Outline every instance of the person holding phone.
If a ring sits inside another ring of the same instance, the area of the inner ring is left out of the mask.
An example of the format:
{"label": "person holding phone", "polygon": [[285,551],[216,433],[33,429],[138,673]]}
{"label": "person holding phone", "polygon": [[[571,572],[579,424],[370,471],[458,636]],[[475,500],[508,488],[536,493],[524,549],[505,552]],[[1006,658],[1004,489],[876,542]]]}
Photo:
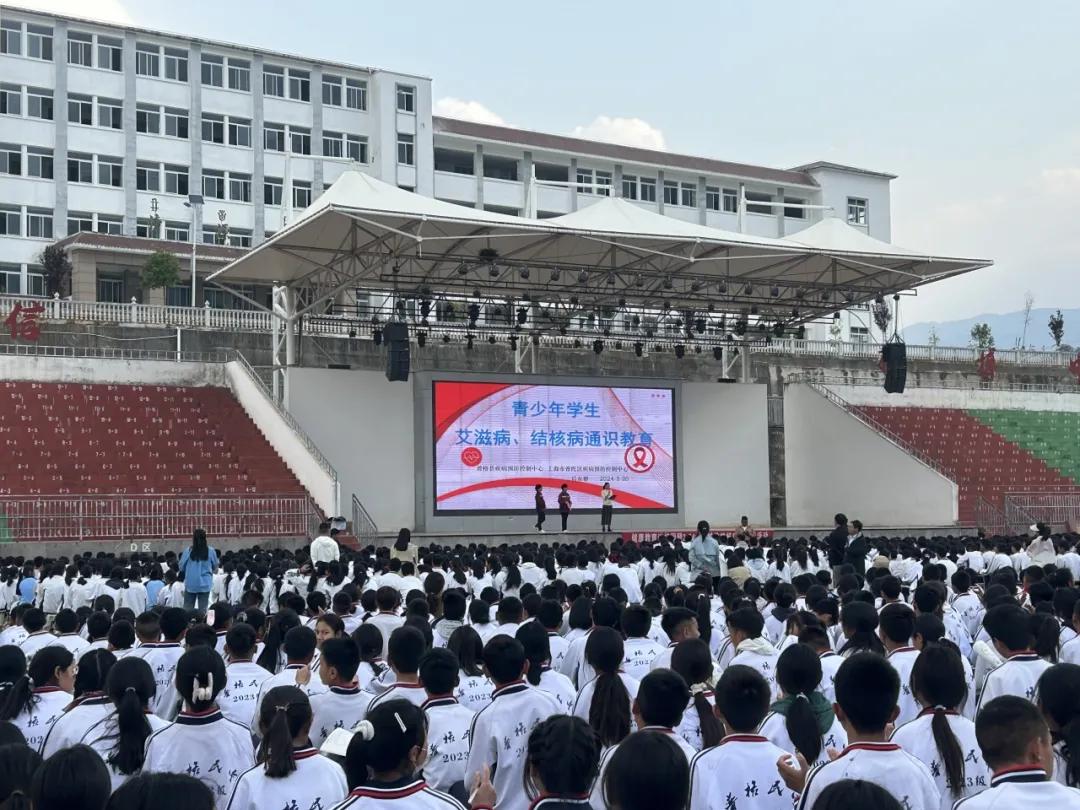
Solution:
{"label": "person holding phone", "polygon": [[601,518],[602,532],[610,532],[612,519],[613,505],[616,496],[609,482],[605,482],[601,490],[602,507],[601,510]]}
{"label": "person holding phone", "polygon": [[567,484],[563,483],[561,486],[558,496],[558,504],[561,520],[561,530],[563,533],[567,532],[567,524],[572,505],[572,499]]}

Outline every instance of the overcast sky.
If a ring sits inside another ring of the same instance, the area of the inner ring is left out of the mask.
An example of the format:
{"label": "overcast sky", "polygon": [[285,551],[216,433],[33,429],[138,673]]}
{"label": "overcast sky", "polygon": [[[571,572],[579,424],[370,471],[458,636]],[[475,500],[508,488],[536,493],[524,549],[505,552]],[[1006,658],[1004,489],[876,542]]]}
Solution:
{"label": "overcast sky", "polygon": [[905,304],[902,321],[941,320],[1020,309],[1029,289],[1037,306],[1080,307],[1080,106],[1076,98],[1080,76],[1080,3],[1075,0],[968,0],[773,2],[710,0],[669,2],[551,0],[542,6],[476,0],[465,3],[315,0],[300,4],[281,0],[188,0],[183,3],[153,3],[146,0],[22,0],[21,5],[431,76],[437,113],[779,167],[823,159],[895,173],[892,198],[893,242],[916,249],[995,259],[996,267],[928,288]]}

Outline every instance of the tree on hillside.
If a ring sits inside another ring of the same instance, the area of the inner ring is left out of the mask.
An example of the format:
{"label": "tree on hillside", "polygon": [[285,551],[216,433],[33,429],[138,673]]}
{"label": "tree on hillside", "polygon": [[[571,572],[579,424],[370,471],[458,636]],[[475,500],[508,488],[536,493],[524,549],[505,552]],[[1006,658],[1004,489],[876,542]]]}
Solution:
{"label": "tree on hillside", "polygon": [[970,332],[970,342],[972,346],[981,350],[985,350],[994,346],[994,340],[991,328],[988,323],[983,322],[973,325]]}
{"label": "tree on hillside", "polygon": [[927,345],[931,347],[937,347],[940,343],[940,338],[934,325],[930,325],[926,341]]}
{"label": "tree on hillside", "polygon": [[1028,290],[1025,295],[1023,312],[1024,316],[1022,336],[1018,348],[1022,349],[1027,348],[1026,343],[1026,336],[1031,318],[1031,312],[1034,302],[1034,295]]}
{"label": "tree on hillside", "polygon": [[1049,330],[1057,350],[1061,350],[1064,331],[1064,316],[1059,308],[1050,318],[1048,324]]}
{"label": "tree on hillside", "polygon": [[73,267],[64,248],[54,244],[43,249],[39,256],[39,260],[44,272],[46,294],[51,297],[57,294],[62,298],[67,298],[71,296],[71,286]]}

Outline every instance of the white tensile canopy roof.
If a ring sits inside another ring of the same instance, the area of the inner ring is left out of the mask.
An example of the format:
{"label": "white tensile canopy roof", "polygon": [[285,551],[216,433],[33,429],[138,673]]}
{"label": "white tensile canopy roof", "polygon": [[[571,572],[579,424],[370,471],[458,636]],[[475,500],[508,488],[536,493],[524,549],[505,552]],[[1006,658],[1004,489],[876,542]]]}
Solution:
{"label": "white tensile canopy roof", "polygon": [[226,287],[234,281],[271,283],[309,292],[304,312],[345,289],[397,290],[401,295],[482,294],[489,298],[578,299],[599,303],[623,301],[646,307],[702,308],[707,301],[719,312],[741,312],[751,305],[792,310],[790,322],[805,321],[839,306],[864,301],[993,264],[987,260],[937,256],[881,242],[836,219],[826,219],[786,239],[773,239],[725,231],[668,217],[622,199],[606,198],[561,217],[537,220],[471,208],[412,193],[351,169],[285,229],[207,279]]}

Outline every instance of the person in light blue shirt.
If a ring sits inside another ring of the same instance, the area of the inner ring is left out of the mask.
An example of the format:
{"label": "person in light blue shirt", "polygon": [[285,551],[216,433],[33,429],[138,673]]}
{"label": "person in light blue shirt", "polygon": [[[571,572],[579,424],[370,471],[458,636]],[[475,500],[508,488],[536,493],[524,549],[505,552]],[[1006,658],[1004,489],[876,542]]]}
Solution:
{"label": "person in light blue shirt", "polygon": [[208,546],[205,530],[199,528],[194,531],[192,544],[180,557],[179,568],[184,580],[184,606],[188,611],[196,607],[204,613],[208,609],[213,580],[213,573],[218,565],[218,556],[216,551]]}
{"label": "person in light blue shirt", "polygon": [[145,585],[147,592],[147,603],[149,607],[157,605],[160,592],[164,585],[162,567],[156,563],[150,567],[149,578]]}
{"label": "person in light blue shirt", "polygon": [[710,533],[710,527],[707,521],[702,520],[697,525],[698,530],[691,543],[689,554],[689,563],[693,574],[706,573],[715,580],[724,574],[720,560],[720,548],[718,542]]}
{"label": "person in light blue shirt", "polygon": [[27,565],[23,570],[21,579],[18,585],[19,601],[24,604],[33,604],[35,599],[38,582],[31,565]]}

